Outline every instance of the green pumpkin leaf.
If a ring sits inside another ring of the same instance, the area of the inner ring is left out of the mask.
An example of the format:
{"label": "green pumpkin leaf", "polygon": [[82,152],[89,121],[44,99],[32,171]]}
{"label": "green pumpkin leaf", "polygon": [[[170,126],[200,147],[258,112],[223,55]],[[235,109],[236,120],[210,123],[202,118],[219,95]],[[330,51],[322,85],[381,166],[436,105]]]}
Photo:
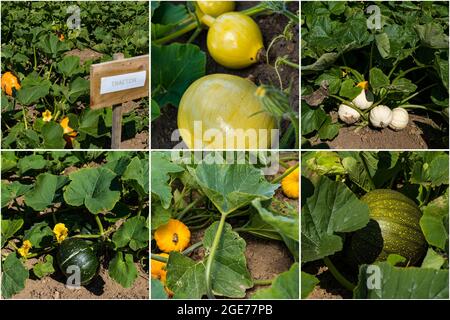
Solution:
{"label": "green pumpkin leaf", "polygon": [[255,299],[292,299],[299,300],[299,263],[294,263],[289,270],[278,275],[274,280],[270,288],[260,289],[250,298]]}
{"label": "green pumpkin leaf", "polygon": [[37,249],[44,248],[52,244],[53,238],[53,231],[49,226],[47,222],[43,221],[42,222],[36,223],[29,229],[25,231],[24,236],[24,240],[29,240],[32,245],[32,250]]}
{"label": "green pumpkin leaf", "polygon": [[25,283],[29,276],[29,273],[20,260],[17,258],[15,253],[10,253],[2,263],[2,272],[1,293],[3,297],[7,299],[11,298],[14,294],[18,293],[25,288]]}
{"label": "green pumpkin leaf", "polygon": [[45,148],[52,149],[64,149],[66,142],[64,139],[63,134],[64,136],[64,130],[60,124],[55,122],[48,122],[43,125],[41,132],[42,130],[42,135],[44,140],[44,144]]}
{"label": "green pumpkin leaf", "polygon": [[57,63],[57,70],[61,73],[67,78],[69,78],[74,75],[83,71],[81,67],[80,66],[80,58],[77,56],[70,55],[66,55],[61,61]]}
{"label": "green pumpkin leaf", "polygon": [[360,267],[358,284],[354,291],[353,297],[357,299],[448,299],[449,295],[449,285],[448,287],[449,275],[448,270],[439,270],[416,268],[406,268],[392,267],[387,261],[373,265],[364,265]]}
{"label": "green pumpkin leaf", "polygon": [[16,199],[24,194],[34,186],[32,185],[24,185],[17,181],[15,181],[11,183],[7,183],[6,181],[2,181],[1,186],[1,206],[2,208],[8,205],[12,200]]}
{"label": "green pumpkin leaf", "polygon": [[448,228],[449,224],[448,220],[449,214],[449,193],[448,188],[445,194],[435,199],[426,206],[422,208],[423,215],[420,220],[420,225],[425,237],[425,238],[430,245],[437,247],[443,250],[448,249]]}
{"label": "green pumpkin leaf", "polygon": [[64,176],[59,176],[53,175],[49,173],[42,173],[37,176],[35,184],[33,188],[25,194],[25,203],[36,211],[41,211],[48,207],[54,203],[56,198],[60,197],[62,194],[58,192],[67,182],[68,178]]}
{"label": "green pumpkin leaf", "polygon": [[191,83],[205,74],[206,57],[205,53],[201,51],[199,47],[195,45],[189,44],[172,43],[172,44],[161,46],[152,44],[151,51],[152,49],[151,62],[151,80],[152,98],[162,107],[168,104],[178,106],[182,96]]}
{"label": "green pumpkin leaf", "polygon": [[188,257],[185,256],[178,252],[170,252],[169,259],[166,267],[167,273],[167,286],[174,294],[173,299],[201,299],[206,293],[205,266],[203,262],[196,262]]}
{"label": "green pumpkin leaf", "polygon": [[302,271],[301,274],[301,299],[306,299],[314,289],[316,285],[320,282],[315,276],[309,274]]}
{"label": "green pumpkin leaf", "polygon": [[2,242],[1,243],[1,247],[3,247],[11,237],[17,233],[22,227],[24,223],[24,220],[20,218],[14,218],[12,219],[2,219],[1,222],[1,236],[0,238]]}
{"label": "green pumpkin leaf", "polygon": [[301,246],[302,262],[314,261],[328,256],[342,250],[343,246],[343,242],[341,237],[337,233],[353,232],[366,226],[369,221],[369,209],[367,205],[358,199],[346,185],[340,182],[335,182],[326,177],[321,177],[315,188],[313,195],[307,199],[302,211],[302,236]]}
{"label": "green pumpkin leaf", "polygon": [[421,268],[427,269],[431,269],[440,270],[447,260],[431,248],[428,248],[427,254],[426,255],[422,263]]}
{"label": "green pumpkin leaf", "polygon": [[169,159],[164,153],[159,152],[155,152],[151,154],[151,187],[152,193],[159,197],[161,201],[163,208],[167,209],[169,207],[172,197],[171,189],[168,183],[170,177],[169,173],[175,173],[184,171],[184,168],[176,164],[172,163]]}
{"label": "green pumpkin leaf", "polygon": [[83,168],[69,175],[70,183],[66,188],[64,192],[64,198],[67,203],[73,206],[80,206],[85,205],[86,207],[91,213],[96,214],[103,212],[111,211],[120,198],[120,191],[116,191],[117,187],[113,185],[113,181],[116,176],[115,173],[108,169],[99,167],[97,168]]}
{"label": "green pumpkin leaf", "polygon": [[44,158],[42,155],[29,155],[31,156],[26,156],[22,158],[18,161],[18,165],[19,173],[22,175],[30,170],[39,170],[45,168],[48,162]]}
{"label": "green pumpkin leaf", "polygon": [[[232,231],[232,226],[226,222],[217,248],[212,265],[211,278],[213,294],[234,298],[241,298],[245,297],[246,289],[251,288],[253,284],[252,278],[247,266],[245,254],[246,243],[236,232]],[[212,246],[217,230],[219,223],[215,221],[205,232],[203,243],[205,249],[209,252]]]}
{"label": "green pumpkin leaf", "polygon": [[250,165],[236,164],[208,164],[204,162],[198,165],[195,169],[188,167],[188,170],[195,179],[203,191],[214,204],[221,213],[226,215],[242,207],[250,204],[253,199],[260,198],[266,200],[271,198],[279,185],[269,183],[262,174],[261,171]]}
{"label": "green pumpkin leaf", "polygon": [[148,246],[149,237],[149,233],[147,223],[145,218],[141,216],[136,216],[127,220],[114,234],[112,238],[113,243],[115,244],[116,248],[122,248],[129,245],[132,250],[136,251],[140,249],[144,248]]}
{"label": "green pumpkin leaf", "polygon": [[133,255],[126,253],[125,254],[119,251],[114,258],[110,261],[108,270],[110,277],[125,288],[130,288],[133,284],[138,276],[138,272],[133,260]]}
{"label": "green pumpkin leaf", "polygon": [[148,195],[149,191],[149,181],[148,177],[149,173],[149,164],[147,160],[138,158],[139,157],[134,157],[128,165],[122,176],[122,180],[126,181],[130,181],[132,185],[137,192],[143,196]]}
{"label": "green pumpkin leaf", "polygon": [[53,264],[53,256],[49,255],[45,255],[45,260],[44,262],[40,262],[34,265],[33,270],[34,275],[40,279],[41,279],[49,275],[54,273],[55,271]]}
{"label": "green pumpkin leaf", "polygon": [[160,280],[152,279],[151,280],[151,299],[168,299],[168,297],[163,284]]}

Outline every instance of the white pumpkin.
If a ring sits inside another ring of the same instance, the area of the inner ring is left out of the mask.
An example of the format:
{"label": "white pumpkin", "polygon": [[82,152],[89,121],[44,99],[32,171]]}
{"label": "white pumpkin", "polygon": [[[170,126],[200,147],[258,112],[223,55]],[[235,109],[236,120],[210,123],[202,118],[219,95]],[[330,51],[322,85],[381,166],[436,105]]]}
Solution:
{"label": "white pumpkin", "polygon": [[404,129],[408,125],[409,119],[408,111],[403,108],[398,107],[392,110],[392,120],[390,124],[389,125],[390,128],[397,131]]}
{"label": "white pumpkin", "polygon": [[[367,109],[371,107],[373,103],[373,96],[370,92],[363,89],[362,89],[361,93],[351,101],[357,107],[362,110],[363,110]],[[368,99],[369,97],[369,101]]]}
{"label": "white pumpkin", "polygon": [[386,128],[390,124],[392,120],[393,114],[390,108],[384,105],[379,105],[375,107],[370,111],[370,113],[369,118],[370,122],[374,127],[381,128]]}
{"label": "white pumpkin", "polygon": [[338,111],[339,119],[348,124],[352,124],[356,122],[360,119],[360,114],[355,110],[349,106],[342,103],[339,107]]}

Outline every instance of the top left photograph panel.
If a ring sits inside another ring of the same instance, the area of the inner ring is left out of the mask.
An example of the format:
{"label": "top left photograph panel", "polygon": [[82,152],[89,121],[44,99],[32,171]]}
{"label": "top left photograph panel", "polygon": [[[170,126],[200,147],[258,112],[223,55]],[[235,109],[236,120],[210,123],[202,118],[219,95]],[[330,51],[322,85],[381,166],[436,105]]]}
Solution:
{"label": "top left photograph panel", "polygon": [[149,1],[77,2],[55,1],[10,1],[1,3],[1,149],[123,149],[144,150],[149,148]]}

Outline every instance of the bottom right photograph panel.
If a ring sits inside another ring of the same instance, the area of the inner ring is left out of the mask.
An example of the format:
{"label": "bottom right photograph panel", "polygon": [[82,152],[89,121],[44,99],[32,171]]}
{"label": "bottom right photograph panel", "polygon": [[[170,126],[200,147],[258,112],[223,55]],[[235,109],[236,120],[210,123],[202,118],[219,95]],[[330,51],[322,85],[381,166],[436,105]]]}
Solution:
{"label": "bottom right photograph panel", "polygon": [[449,173],[449,158],[447,152],[420,151],[398,152],[381,151],[377,152],[355,151],[313,151],[301,153],[301,299],[449,299],[449,274],[448,269],[449,241],[448,237],[449,223],[448,181]]}

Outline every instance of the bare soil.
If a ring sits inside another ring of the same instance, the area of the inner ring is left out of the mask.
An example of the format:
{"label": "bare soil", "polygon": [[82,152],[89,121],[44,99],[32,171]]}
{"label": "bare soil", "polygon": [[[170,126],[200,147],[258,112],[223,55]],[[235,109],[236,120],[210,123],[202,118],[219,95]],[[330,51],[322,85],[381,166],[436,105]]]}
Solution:
{"label": "bare soil", "polygon": [[[293,28],[292,39],[288,41],[284,39],[277,41],[270,50],[269,55],[269,64],[265,63],[260,63],[241,70],[232,70],[224,67],[218,64],[207,53],[206,74],[223,73],[236,75],[250,79],[257,84],[271,84],[277,87],[280,87],[279,79],[273,66],[276,58],[286,56],[290,61],[299,64],[299,33],[298,26]],[[171,149],[180,141],[171,141],[172,132],[177,128],[177,108],[172,106],[167,106],[161,110],[161,116],[153,122],[151,127],[152,137],[151,136],[152,149]],[[253,18],[259,26],[262,33],[266,50],[273,39],[282,33],[289,20],[285,16],[277,14],[254,16]],[[299,107],[299,70],[288,66],[279,66],[279,71],[283,86],[283,89],[291,86],[291,105],[294,111],[298,111]],[[198,45],[204,52],[208,52],[206,44],[206,31],[203,31],[193,43]],[[236,1],[236,10],[240,11],[256,5],[258,2],[250,1]],[[289,8],[292,12],[296,12],[299,8],[297,2],[293,2],[289,4]],[[282,124],[282,130],[287,128],[287,122]],[[185,38],[181,38],[176,40],[181,42]]]}
{"label": "bare soil", "polygon": [[33,278],[26,280],[25,289],[13,297],[13,299],[148,299],[149,295],[149,283],[148,276],[141,268],[137,263],[135,267],[139,270],[139,275],[132,288],[124,288],[119,284],[109,277],[108,272],[105,266],[101,266],[99,273],[90,284],[79,289],[70,289],[65,287],[65,279],[63,275],[59,273],[46,277],[41,280]]}
{"label": "bare soil", "polygon": [[397,131],[387,128],[381,130],[372,128],[368,126],[358,130],[356,126],[349,126],[341,128],[338,135],[334,140],[328,141],[323,141],[318,138],[310,138],[311,148],[352,149],[409,149],[448,148],[448,139],[442,136],[442,131],[440,131],[437,124],[430,118],[414,114],[410,114],[410,120],[408,126],[403,130]]}

